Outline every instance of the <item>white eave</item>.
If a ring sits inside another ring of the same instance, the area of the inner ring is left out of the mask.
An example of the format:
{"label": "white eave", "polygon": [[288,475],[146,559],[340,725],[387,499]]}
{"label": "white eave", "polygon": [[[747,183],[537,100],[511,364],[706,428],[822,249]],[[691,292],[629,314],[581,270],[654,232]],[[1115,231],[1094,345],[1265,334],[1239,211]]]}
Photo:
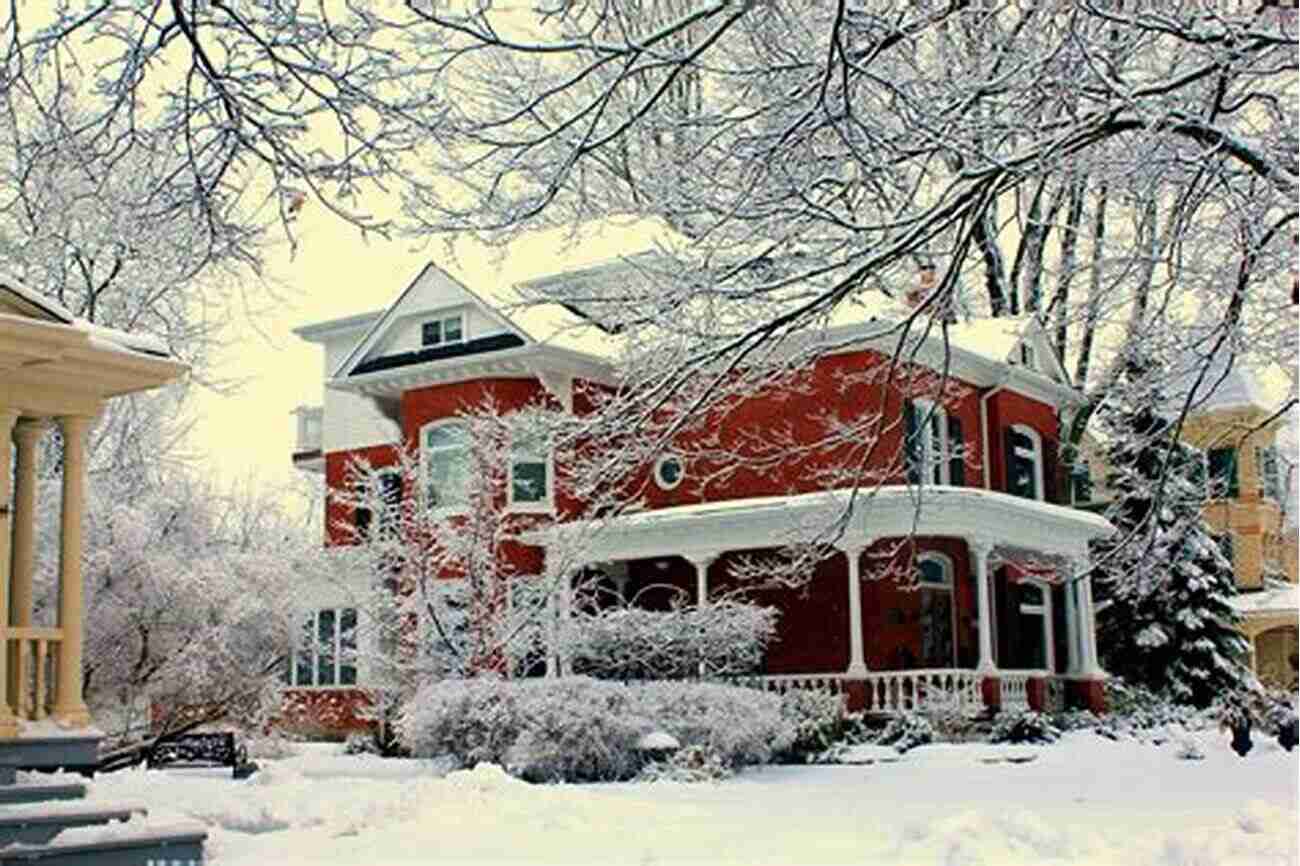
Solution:
{"label": "white eave", "polygon": [[845,543],[866,544],[874,540],[918,534],[965,538],[1074,558],[1086,558],[1090,541],[1113,534],[1113,526],[1103,517],[1083,511],[978,488],[886,486],[858,491],[841,490],[788,496],[747,498],[657,509],[612,518],[602,524],[563,524],[535,532],[529,540],[543,545],[553,538],[582,540],[585,557],[594,562],[760,549],[781,546],[832,524],[851,509],[843,538]]}
{"label": "white eave", "polygon": [[292,333],[309,342],[322,342],[334,336],[369,327],[383,314],[384,310],[377,310],[340,318],[306,325],[293,329]]}
{"label": "white eave", "polygon": [[614,369],[609,363],[589,355],[555,346],[533,344],[506,349],[439,359],[351,376],[337,376],[326,381],[326,387],[343,391],[352,391],[372,396],[398,397],[407,390],[483,377],[540,378],[547,373],[606,384],[614,383]]}

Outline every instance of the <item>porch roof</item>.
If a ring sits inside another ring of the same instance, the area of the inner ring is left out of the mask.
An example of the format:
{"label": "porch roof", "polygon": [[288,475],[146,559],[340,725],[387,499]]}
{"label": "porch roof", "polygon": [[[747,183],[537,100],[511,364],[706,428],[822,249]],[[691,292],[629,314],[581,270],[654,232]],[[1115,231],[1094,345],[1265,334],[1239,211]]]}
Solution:
{"label": "porch roof", "polygon": [[[1113,533],[1113,526],[1100,515],[978,488],[939,486],[916,487],[897,485],[854,491],[846,489],[799,495],[737,499],[657,509],[611,518],[602,525],[562,524],[545,531],[563,536],[590,533],[581,543],[589,561],[637,559],[672,555],[705,556],[725,551],[774,547],[810,537],[847,516],[841,544],[868,543],[877,539],[915,534],[956,537],[1073,557],[1086,557],[1088,541]],[[539,531],[536,542],[547,543]]]}

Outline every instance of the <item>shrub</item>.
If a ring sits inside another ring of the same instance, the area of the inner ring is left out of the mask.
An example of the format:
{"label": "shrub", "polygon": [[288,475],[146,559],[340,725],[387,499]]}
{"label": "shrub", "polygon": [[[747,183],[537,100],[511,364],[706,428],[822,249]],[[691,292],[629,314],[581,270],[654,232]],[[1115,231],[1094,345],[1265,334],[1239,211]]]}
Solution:
{"label": "shrub", "polygon": [[628,686],[643,717],[652,720],[654,725],[676,737],[684,748],[700,746],[716,756],[728,767],[735,768],[745,765],[766,763],[790,746],[794,739],[794,725],[781,713],[781,700],[778,696],[743,687],[697,682],[654,682]]}
{"label": "shrub", "polygon": [[512,774],[531,782],[578,782],[611,781],[630,778],[640,769],[642,759],[636,747],[639,737],[654,726],[629,702],[629,690],[617,684],[581,679],[533,680],[518,685],[521,728],[507,754],[505,766]]}
{"label": "shrub", "polygon": [[405,705],[396,727],[413,754],[420,757],[449,756],[460,768],[486,761],[504,766],[513,774],[532,781],[604,781],[633,778],[650,759],[636,745],[642,734],[657,730],[671,734],[685,749],[699,750],[729,769],[770,760],[774,752],[787,748],[794,739],[794,725],[782,715],[779,697],[744,688],[706,683],[653,683],[623,684],[578,677],[504,682],[496,678],[438,681],[425,686]]}
{"label": "shrub", "polygon": [[751,673],[759,669],[768,644],[775,634],[777,609],[729,601],[717,601],[701,607],[681,607],[666,611],[651,611],[632,608],[614,608],[575,617],[568,627],[568,650],[575,672],[602,679],[632,680],[689,679],[696,677],[702,665],[710,675],[727,676]]}
{"label": "shrub", "polygon": [[451,756],[460,767],[472,767],[481,762],[504,764],[507,751],[514,743],[522,729],[522,721],[516,701],[516,687],[495,677],[486,676],[470,679],[446,679],[426,684],[408,701],[399,715],[396,726],[399,738],[415,757]]}
{"label": "shrub", "polygon": [[933,742],[935,738],[932,725],[926,717],[917,713],[905,712],[890,719],[877,737],[876,742],[880,745],[893,746],[898,753],[903,753],[915,747]]}
{"label": "shrub", "polygon": [[830,748],[844,739],[846,734],[847,720],[842,697],[824,689],[790,689],[781,696],[781,715],[792,728],[792,741],[789,747],[781,752],[780,757],[788,761],[809,762],[817,756],[825,754]]}
{"label": "shrub", "polygon": [[989,741],[995,743],[1038,744],[1052,743],[1059,739],[1061,733],[1049,716],[1032,710],[1017,712],[1001,712],[995,717],[993,727],[989,735]]}
{"label": "shrub", "polygon": [[663,781],[683,783],[693,783],[718,781],[730,775],[731,771],[716,756],[699,746],[692,746],[680,750],[664,761],[653,761],[645,765],[637,777],[637,781],[646,782],[658,782]]}

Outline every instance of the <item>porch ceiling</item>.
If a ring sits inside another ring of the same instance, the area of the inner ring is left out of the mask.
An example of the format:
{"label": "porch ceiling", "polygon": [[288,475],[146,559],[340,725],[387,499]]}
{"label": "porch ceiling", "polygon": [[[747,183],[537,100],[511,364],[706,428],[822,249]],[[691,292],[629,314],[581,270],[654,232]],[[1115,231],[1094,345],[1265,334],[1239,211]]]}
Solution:
{"label": "porch ceiling", "polygon": [[658,509],[614,518],[599,528],[562,525],[549,531],[562,533],[583,532],[586,557],[591,561],[635,559],[675,555],[709,555],[724,551],[772,547],[807,538],[849,514],[843,544],[868,543],[876,539],[914,534],[955,537],[1073,557],[1086,557],[1088,541],[1111,534],[1113,526],[1099,515],[977,488],[889,486],[858,491],[840,490],[794,496],[750,498]]}

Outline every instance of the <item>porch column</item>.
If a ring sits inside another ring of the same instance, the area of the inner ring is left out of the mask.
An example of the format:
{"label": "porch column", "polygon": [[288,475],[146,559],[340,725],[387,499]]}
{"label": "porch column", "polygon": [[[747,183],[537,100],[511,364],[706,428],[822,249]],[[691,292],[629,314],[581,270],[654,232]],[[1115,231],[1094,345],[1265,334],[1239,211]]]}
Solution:
{"label": "porch column", "polygon": [[1076,594],[1078,583],[1071,568],[1064,587],[1065,622],[1067,641],[1067,673],[1078,673],[1080,662],[1079,644],[1080,630],[1078,607],[1076,601]]}
{"label": "porch column", "polygon": [[13,538],[10,607],[10,624],[17,627],[28,627],[32,625],[33,606],[34,534],[39,444],[47,428],[46,421],[29,419],[19,423],[14,427],[13,439],[17,446],[13,516]]}
{"label": "porch column", "polygon": [[1087,675],[1097,675],[1102,673],[1098,660],[1096,645],[1096,636],[1095,613],[1092,592],[1091,574],[1085,574],[1078,583],[1080,614],[1080,623],[1082,628],[1081,641],[1081,673]]}
{"label": "porch column", "polygon": [[[685,558],[693,565],[696,573],[696,595],[697,607],[703,608],[707,602],[708,594],[708,570],[710,566],[716,559],[718,554],[713,553],[705,554],[685,554]],[[703,678],[707,673],[706,663],[701,659],[697,666],[698,675]]]}
{"label": "porch column", "polygon": [[83,581],[81,567],[85,477],[85,442],[91,419],[85,416],[64,416],[59,419],[64,445],[60,537],[60,584],[58,614],[62,640],[59,650],[55,697],[52,715],[65,727],[83,727],[89,725],[90,717],[82,695],[83,603]]}
{"label": "porch column", "polygon": [[991,620],[991,606],[989,561],[994,545],[992,541],[983,538],[968,540],[968,545],[974,560],[977,595],[979,652],[977,670],[983,672],[991,672],[996,670],[993,655]]}
{"label": "porch column", "polygon": [[866,677],[868,670],[865,661],[861,599],[860,568],[860,557],[866,545],[846,544],[840,548],[846,557],[848,565],[848,581],[847,585],[850,622],[850,661],[846,672],[849,677]]}
{"label": "porch column", "polygon": [[[0,407],[0,610],[7,610],[10,579],[10,535],[12,523],[10,477],[9,469],[12,456],[11,432],[18,417],[18,410]],[[18,733],[18,724],[11,707],[11,701],[17,701],[17,694],[11,696],[7,694],[8,678],[7,668],[8,656],[8,633],[7,622],[0,616],[0,687],[7,692],[0,701],[0,738],[16,737]]]}
{"label": "porch column", "polygon": [[694,567],[696,575],[696,605],[702,607],[707,601],[708,587],[708,570],[711,565],[718,557],[718,553],[707,553],[703,554],[688,554],[684,556]]}

